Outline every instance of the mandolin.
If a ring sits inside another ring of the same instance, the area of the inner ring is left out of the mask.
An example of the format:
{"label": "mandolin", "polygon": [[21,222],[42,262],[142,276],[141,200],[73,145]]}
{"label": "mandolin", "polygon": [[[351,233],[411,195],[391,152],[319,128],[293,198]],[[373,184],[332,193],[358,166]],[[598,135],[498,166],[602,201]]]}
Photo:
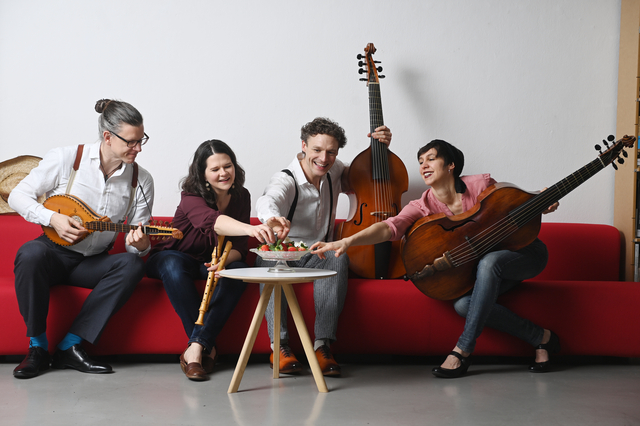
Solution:
{"label": "mandolin", "polygon": [[[353,193],[348,195],[354,212],[351,217],[341,224],[337,230],[337,239],[350,236],[376,223],[398,214],[401,207],[401,195],[408,190],[408,176],[406,168],[401,159],[388,149],[387,145],[371,137],[370,146],[359,154],[350,164],[348,177]],[[347,251],[350,260],[349,269],[356,275],[367,278],[396,278],[404,275],[405,271],[401,255],[401,241],[388,241],[370,246],[350,247]],[[373,133],[376,128],[384,125],[379,79],[384,77],[377,74],[383,69],[376,66],[373,56],[377,49],[370,42],[365,49],[366,56],[358,55],[358,59],[366,59],[359,62],[361,74],[367,72],[367,78],[360,79],[368,82],[369,98],[370,131]]]}
{"label": "mandolin", "polygon": [[[619,155],[627,156],[624,147],[633,147],[636,137],[624,136],[593,161],[544,191],[538,193],[526,192],[509,183],[500,183],[492,185],[481,193],[475,206],[462,214],[451,216],[440,213],[421,218],[412,226],[403,238],[403,259],[407,273],[404,279],[411,279],[415,286],[427,296],[440,300],[450,300],[460,297],[473,288],[475,281],[476,268],[480,259],[489,252],[500,250],[518,250],[533,242],[540,232],[542,212],[615,160],[623,162]],[[615,138],[609,135],[609,142]]]}
{"label": "mandolin", "polygon": [[[73,243],[63,240],[57,233],[53,227],[46,226],[42,226],[45,235],[53,242],[62,246],[69,246],[74,245],[81,241],[92,232],[99,231],[126,232],[137,229],[139,225],[132,225],[113,223],[107,216],[100,216],[78,197],[71,195],[55,195],[46,199],[43,204],[45,208],[70,217],[79,222],[90,233]],[[161,237],[164,236],[180,239],[184,236],[180,230],[172,228],[147,225],[142,225],[142,231],[144,234]]]}

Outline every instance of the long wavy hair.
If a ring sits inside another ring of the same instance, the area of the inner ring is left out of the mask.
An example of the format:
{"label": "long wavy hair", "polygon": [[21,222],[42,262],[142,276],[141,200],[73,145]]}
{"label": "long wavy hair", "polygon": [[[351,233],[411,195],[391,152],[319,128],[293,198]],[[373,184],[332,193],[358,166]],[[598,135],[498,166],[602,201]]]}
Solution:
{"label": "long wavy hair", "polygon": [[186,192],[199,195],[204,199],[209,206],[217,210],[217,198],[214,191],[209,191],[206,186],[205,172],[207,164],[207,160],[211,155],[218,154],[225,154],[229,156],[235,168],[235,177],[234,184],[229,191],[233,199],[239,195],[244,186],[245,180],[245,171],[238,163],[234,151],[224,142],[216,139],[203,142],[197,149],[192,162],[189,168],[189,174],[181,182],[181,189]]}

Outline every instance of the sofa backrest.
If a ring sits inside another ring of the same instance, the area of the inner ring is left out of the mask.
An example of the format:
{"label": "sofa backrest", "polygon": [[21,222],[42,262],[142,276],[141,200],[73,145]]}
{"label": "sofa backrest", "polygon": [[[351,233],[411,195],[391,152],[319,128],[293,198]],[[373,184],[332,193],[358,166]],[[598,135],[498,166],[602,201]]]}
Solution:
{"label": "sofa backrest", "polygon": [[[621,246],[620,233],[615,227],[607,225],[564,223],[543,223],[539,237],[549,248],[549,262],[544,271],[535,278],[539,280],[616,281],[620,279],[620,266]],[[5,276],[13,275],[13,264],[17,250],[22,244],[42,234],[42,227],[25,221],[20,215],[0,215],[0,228],[2,232],[2,244],[0,244],[0,275]],[[124,234],[119,234],[112,252],[124,252]],[[256,255],[249,252],[248,264],[253,266]],[[254,248],[259,244],[255,238],[250,238],[249,248]],[[170,222],[172,217],[157,217],[154,219]],[[261,222],[254,216],[250,222],[255,225]]]}
{"label": "sofa backrest", "polygon": [[543,223],[539,237],[547,246],[549,251],[549,261],[544,271],[535,280],[613,281],[620,280],[620,267],[621,245],[620,232],[614,226],[595,224],[561,223]]}
{"label": "sofa backrest", "polygon": [[34,239],[43,233],[41,226],[26,221],[22,216],[15,214],[0,215],[0,276],[13,276],[14,262],[16,255],[18,249],[26,242]]}

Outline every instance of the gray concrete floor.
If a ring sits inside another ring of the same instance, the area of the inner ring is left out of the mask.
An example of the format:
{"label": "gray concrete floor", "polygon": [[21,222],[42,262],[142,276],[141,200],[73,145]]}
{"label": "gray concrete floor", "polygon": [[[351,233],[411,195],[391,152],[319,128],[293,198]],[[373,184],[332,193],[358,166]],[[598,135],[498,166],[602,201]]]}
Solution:
{"label": "gray concrete floor", "polygon": [[526,360],[479,360],[462,379],[436,379],[429,371],[439,360],[409,359],[375,360],[364,363],[347,362],[343,364],[344,375],[340,378],[327,378],[329,393],[319,395],[310,372],[273,380],[266,358],[252,359],[245,373],[238,393],[229,395],[227,391],[235,366],[233,357],[222,360],[208,382],[192,382],[186,379],[173,357],[125,359],[121,357],[106,359],[115,368],[115,373],[107,375],[91,375],[69,370],[52,370],[34,379],[20,380],[13,378],[12,371],[17,364],[12,357],[3,357],[0,361],[0,425],[11,425],[322,425],[594,425],[619,426],[640,425],[640,366],[636,360],[621,360],[590,362],[568,360],[557,366],[554,372],[534,375],[527,371]]}

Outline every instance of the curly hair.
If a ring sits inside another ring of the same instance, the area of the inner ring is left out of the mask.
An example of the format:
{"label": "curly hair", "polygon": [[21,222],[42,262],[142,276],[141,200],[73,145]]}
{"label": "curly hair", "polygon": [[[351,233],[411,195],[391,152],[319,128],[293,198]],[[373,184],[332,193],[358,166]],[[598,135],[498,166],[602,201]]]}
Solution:
{"label": "curly hair", "polygon": [[319,117],[301,127],[301,139],[306,143],[308,142],[308,138],[321,134],[328,135],[334,137],[338,143],[340,149],[346,145],[347,141],[344,129],[337,123],[327,118]]}
{"label": "curly hair", "polygon": [[201,196],[209,206],[217,210],[217,199],[214,191],[209,191],[206,186],[205,173],[207,165],[207,159],[214,154],[224,154],[228,155],[232,162],[235,170],[235,177],[234,184],[229,192],[233,198],[239,196],[245,182],[245,171],[238,163],[234,151],[224,142],[216,139],[203,142],[197,149],[192,162],[189,168],[188,176],[182,179],[180,188],[184,191]]}

